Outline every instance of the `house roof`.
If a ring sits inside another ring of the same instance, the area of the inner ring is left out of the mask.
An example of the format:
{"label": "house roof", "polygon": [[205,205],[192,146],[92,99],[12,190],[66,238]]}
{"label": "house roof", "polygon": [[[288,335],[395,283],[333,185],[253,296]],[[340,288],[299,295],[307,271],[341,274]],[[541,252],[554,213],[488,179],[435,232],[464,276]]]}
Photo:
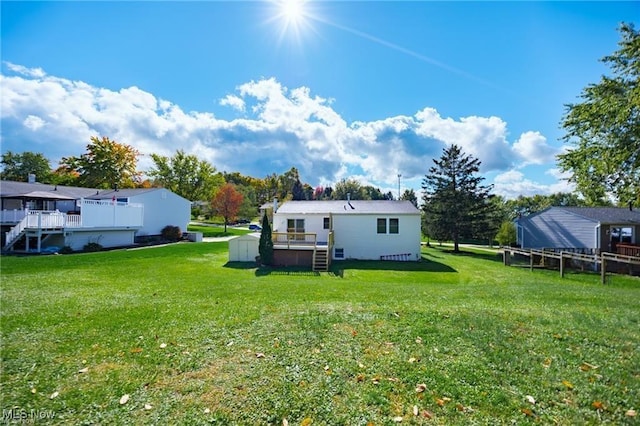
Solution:
{"label": "house roof", "polygon": [[554,206],[522,218],[519,220],[527,220],[542,214],[550,210],[560,210],[589,220],[595,223],[616,225],[627,224],[640,224],[640,210],[629,210],[628,208],[606,207],[570,207]]}
{"label": "house roof", "polygon": [[555,207],[553,208],[563,209],[570,213],[578,215],[598,222],[604,224],[640,224],[640,211],[636,210],[631,210],[627,208],[605,207]]}
{"label": "house roof", "polygon": [[276,214],[376,214],[420,214],[420,211],[409,201],[379,200],[330,200],[328,201],[287,201],[278,208]]}
{"label": "house roof", "polygon": [[114,196],[117,198],[124,198],[139,195],[145,193],[161,190],[164,188],[125,188],[116,190],[110,189],[106,189],[86,188],[47,184],[10,181],[0,181],[0,197],[5,198],[37,198],[65,200],[85,198],[96,200],[111,200]]}
{"label": "house roof", "polygon": [[[78,199],[92,195],[96,193],[97,189],[75,187],[37,183],[20,182],[10,181],[0,181],[0,197],[5,198],[38,198],[61,199]],[[34,193],[38,196],[29,195]]]}

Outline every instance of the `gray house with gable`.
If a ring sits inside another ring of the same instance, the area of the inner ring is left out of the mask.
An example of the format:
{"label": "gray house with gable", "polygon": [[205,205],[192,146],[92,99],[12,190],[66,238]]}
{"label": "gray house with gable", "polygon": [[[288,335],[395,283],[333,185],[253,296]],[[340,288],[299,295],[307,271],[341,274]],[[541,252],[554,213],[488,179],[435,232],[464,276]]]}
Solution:
{"label": "gray house with gable", "polygon": [[523,248],[548,249],[567,249],[575,251],[594,252],[604,251],[611,252],[617,252],[618,245],[635,245],[640,243],[640,211],[629,208],[601,207],[551,207],[544,210],[516,220],[517,236],[517,242]]}

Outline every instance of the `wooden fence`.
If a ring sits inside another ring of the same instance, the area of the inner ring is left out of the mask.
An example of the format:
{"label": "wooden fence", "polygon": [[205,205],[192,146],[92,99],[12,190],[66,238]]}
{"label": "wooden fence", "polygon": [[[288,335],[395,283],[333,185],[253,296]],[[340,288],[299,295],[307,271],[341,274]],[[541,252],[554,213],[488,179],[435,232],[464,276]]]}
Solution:
{"label": "wooden fence", "polygon": [[[602,283],[605,285],[608,268],[612,263],[627,265],[629,274],[640,269],[633,266],[640,265],[640,256],[632,256],[614,253],[602,252],[598,254],[588,254],[565,251],[557,252],[553,250],[525,249],[513,248],[504,247],[503,250],[503,261],[506,266],[511,265],[511,260],[512,256],[518,255],[529,258],[529,267],[532,271],[535,267],[552,268],[553,266],[549,259],[557,260],[557,262],[561,277],[564,277],[567,261],[578,262],[582,264],[593,265],[594,271],[600,270]],[[619,270],[616,272],[625,272]]]}

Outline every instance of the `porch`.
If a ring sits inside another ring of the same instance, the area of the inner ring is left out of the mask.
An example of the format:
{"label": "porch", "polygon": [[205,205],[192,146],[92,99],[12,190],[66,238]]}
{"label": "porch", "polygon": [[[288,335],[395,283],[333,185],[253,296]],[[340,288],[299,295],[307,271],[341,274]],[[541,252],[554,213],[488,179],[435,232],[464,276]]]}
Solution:
{"label": "porch", "polygon": [[273,232],[272,237],[274,252],[274,264],[284,266],[310,266],[313,271],[328,271],[331,261],[331,251],[333,247],[333,232],[329,232],[328,237],[328,241],[317,241],[317,233],[288,232],[284,233],[280,232]]}
{"label": "porch", "polygon": [[0,217],[3,226],[13,226],[3,236],[2,251],[18,251],[15,247],[20,247],[19,251],[34,252],[41,252],[48,239],[55,235],[66,237],[76,231],[87,231],[99,228],[103,233],[111,230],[136,229],[143,226],[143,206],[139,204],[120,202],[82,199],[77,203],[80,208],[79,212],[65,212],[45,210],[3,210]]}

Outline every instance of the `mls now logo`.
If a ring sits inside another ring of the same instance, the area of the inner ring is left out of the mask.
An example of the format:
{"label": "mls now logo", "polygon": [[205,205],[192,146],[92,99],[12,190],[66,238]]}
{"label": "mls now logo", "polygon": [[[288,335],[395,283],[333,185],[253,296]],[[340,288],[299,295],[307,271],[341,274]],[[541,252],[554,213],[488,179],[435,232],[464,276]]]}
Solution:
{"label": "mls now logo", "polygon": [[2,414],[2,418],[3,422],[34,422],[40,420],[50,420],[55,418],[55,412],[48,410],[38,410],[34,409],[28,410],[20,408],[15,407],[11,409],[3,409]]}

